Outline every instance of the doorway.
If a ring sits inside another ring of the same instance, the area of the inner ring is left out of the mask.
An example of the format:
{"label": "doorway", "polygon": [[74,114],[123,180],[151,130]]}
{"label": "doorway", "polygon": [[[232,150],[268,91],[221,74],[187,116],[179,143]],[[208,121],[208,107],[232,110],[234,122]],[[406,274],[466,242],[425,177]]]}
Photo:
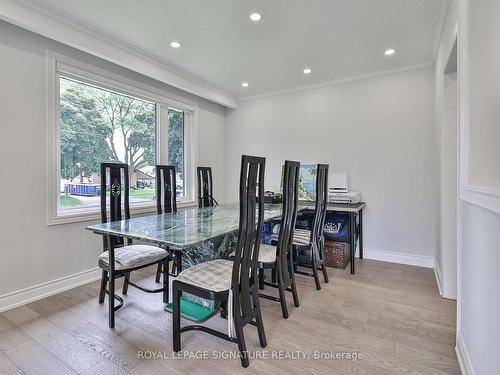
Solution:
{"label": "doorway", "polygon": [[458,109],[457,44],[456,38],[443,73],[443,92],[441,138],[441,250],[440,258],[441,284],[441,293],[444,298],[456,299],[457,295],[457,238],[458,228],[457,224],[458,196],[459,137],[458,114]]}

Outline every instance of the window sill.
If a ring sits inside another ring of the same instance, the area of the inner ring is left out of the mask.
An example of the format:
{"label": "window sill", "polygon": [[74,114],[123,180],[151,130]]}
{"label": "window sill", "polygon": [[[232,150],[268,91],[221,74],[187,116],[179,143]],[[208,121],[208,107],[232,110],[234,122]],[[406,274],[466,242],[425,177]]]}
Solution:
{"label": "window sill", "polygon": [[[70,212],[62,214],[58,214],[51,218],[48,218],[47,226],[51,226],[83,222],[100,220],[100,208],[96,207],[88,210],[83,210]],[[135,205],[130,207],[131,217],[149,214],[156,214],[156,204],[149,204],[147,205]],[[196,201],[181,201],[177,203],[178,209],[192,208],[197,207]]]}

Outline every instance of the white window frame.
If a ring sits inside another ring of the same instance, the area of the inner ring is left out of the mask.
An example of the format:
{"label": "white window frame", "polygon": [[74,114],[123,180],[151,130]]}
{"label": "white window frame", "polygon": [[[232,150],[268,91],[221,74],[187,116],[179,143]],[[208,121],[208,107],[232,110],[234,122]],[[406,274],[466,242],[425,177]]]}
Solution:
{"label": "white window frame", "polygon": [[[149,101],[157,104],[156,145],[156,159],[158,163],[167,164],[168,160],[168,126],[161,126],[168,123],[168,107],[184,111],[184,171],[185,197],[178,201],[179,208],[196,206],[196,166],[198,162],[198,104],[143,83],[60,54],[52,51],[46,50],[46,114],[47,172],[47,187],[48,191],[47,218],[48,225],[54,225],[100,219],[100,207],[96,207],[69,209],[64,212],[59,211],[60,179],[60,102],[59,81],[60,75],[71,78],[100,87]],[[151,203],[130,203],[131,214],[144,214],[156,212],[156,204],[153,200]]]}

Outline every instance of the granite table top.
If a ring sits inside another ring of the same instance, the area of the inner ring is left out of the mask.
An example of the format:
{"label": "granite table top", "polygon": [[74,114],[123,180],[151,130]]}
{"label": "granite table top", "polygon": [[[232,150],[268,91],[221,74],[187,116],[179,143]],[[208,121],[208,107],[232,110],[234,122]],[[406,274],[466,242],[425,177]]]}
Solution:
{"label": "granite table top", "polygon": [[[179,210],[178,212],[132,218],[131,219],[87,226],[86,229],[101,235],[113,235],[151,243],[165,245],[180,249],[198,244],[238,230],[239,222],[239,203],[230,203],[212,207],[199,208],[195,207]],[[281,218],[282,204],[264,204],[264,221],[268,221]],[[364,207],[366,203],[362,202],[354,205],[337,205],[329,204],[327,209],[337,211],[358,211]],[[314,202],[304,202],[300,201],[298,211],[314,208]]]}
{"label": "granite table top", "polygon": [[[87,229],[95,233],[105,235],[114,235],[156,244],[161,244],[176,248],[183,248],[198,244],[238,230],[239,224],[239,203],[231,203],[213,207],[181,209],[177,212],[146,216],[101,224],[88,225]],[[264,221],[281,218],[281,204],[264,204]]]}

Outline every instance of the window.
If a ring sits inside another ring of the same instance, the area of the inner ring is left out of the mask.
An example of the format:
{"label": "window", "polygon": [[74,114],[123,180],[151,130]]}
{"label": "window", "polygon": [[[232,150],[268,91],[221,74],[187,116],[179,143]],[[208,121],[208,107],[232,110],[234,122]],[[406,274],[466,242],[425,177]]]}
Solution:
{"label": "window", "polygon": [[156,161],[155,142],[156,136],[156,104],[96,87],[61,76],[59,80],[60,90],[60,178],[61,193],[59,204],[61,210],[87,206],[98,206],[100,201],[100,163],[107,161],[123,162],[129,165],[130,183],[130,202],[145,202],[155,199],[155,177],[154,173]]}
{"label": "window", "polygon": [[185,197],[184,178],[184,168],[185,164],[184,153],[184,112],[173,108],[168,108],[168,146],[167,150],[169,163],[175,166],[176,170],[176,189],[178,197]]}
{"label": "window", "polygon": [[55,81],[53,107],[53,134],[57,140],[52,143],[52,169],[49,186],[54,194],[49,212],[49,223],[64,222],[97,217],[100,207],[100,164],[107,161],[127,163],[129,167],[130,191],[130,202],[132,211],[155,209],[155,164],[171,164],[176,166],[176,178],[177,198],[180,205],[192,203],[194,199],[194,141],[193,120],[194,108],[147,91],[139,87],[130,86],[113,77],[101,76],[55,61],[53,77]]}

